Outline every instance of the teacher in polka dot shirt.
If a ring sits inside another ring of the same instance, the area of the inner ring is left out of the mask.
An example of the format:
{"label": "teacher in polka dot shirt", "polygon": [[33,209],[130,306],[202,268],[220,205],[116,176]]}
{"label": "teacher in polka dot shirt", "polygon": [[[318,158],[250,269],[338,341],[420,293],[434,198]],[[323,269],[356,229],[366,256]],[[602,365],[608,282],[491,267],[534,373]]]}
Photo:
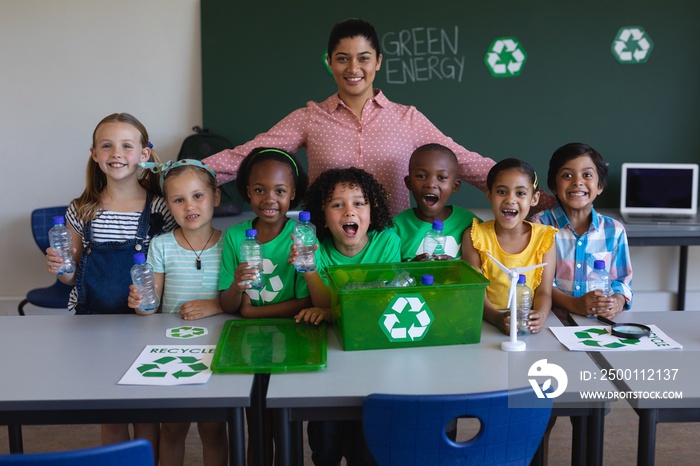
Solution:
{"label": "teacher in polka dot shirt", "polygon": [[495,162],[463,147],[442,133],[417,108],[391,102],[380,90],[373,88],[373,81],[382,61],[377,33],[372,25],[360,19],[349,19],[335,24],[329,38],[327,59],[339,92],[320,103],[308,102],[306,107],[294,111],[266,132],[258,135],[251,141],[232,149],[223,151],[208,157],[204,160],[216,173],[220,185],[236,178],[238,168],[244,157],[257,147],[275,147],[294,153],[302,148],[306,149],[311,183],[324,171],[331,168],[357,167],[372,173],[390,195],[390,207],[393,215],[410,207],[410,194],[404,183],[410,156],[415,149],[427,143],[438,143],[448,147],[457,155],[461,179],[485,192],[487,173]]}

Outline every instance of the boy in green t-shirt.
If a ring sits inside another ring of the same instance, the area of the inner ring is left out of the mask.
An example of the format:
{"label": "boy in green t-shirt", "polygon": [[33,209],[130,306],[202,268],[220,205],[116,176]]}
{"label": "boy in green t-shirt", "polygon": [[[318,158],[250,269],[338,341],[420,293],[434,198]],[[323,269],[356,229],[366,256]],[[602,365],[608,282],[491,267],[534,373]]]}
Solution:
{"label": "boy in green t-shirt", "polygon": [[[352,167],[345,169],[331,169],[323,172],[309,188],[304,203],[305,209],[310,212],[312,222],[317,226],[318,248],[316,252],[316,270],[303,272],[314,307],[302,310],[294,317],[299,322],[317,324],[331,318],[330,309],[331,300],[330,291],[325,280],[323,270],[331,265],[341,265],[367,263],[400,262],[400,239],[391,229],[391,219],[386,191],[372,175],[361,169]],[[297,248],[292,247],[289,262],[293,262]]]}
{"label": "boy in green t-shirt", "polygon": [[[316,252],[316,270],[303,272],[314,307],[301,310],[294,318],[300,323],[317,324],[325,320],[330,321],[331,296],[322,271],[331,265],[400,262],[400,239],[391,229],[391,218],[386,191],[372,175],[361,169],[352,167],[344,169],[331,169],[323,172],[309,188],[303,205],[310,212],[312,222],[317,226],[318,248]],[[376,465],[364,439],[361,421],[309,421],[307,428],[307,436],[314,464],[337,465],[345,457],[348,465]],[[293,262],[297,249],[292,245],[289,262]]]}
{"label": "boy in green t-shirt", "polygon": [[394,230],[401,240],[401,261],[419,261],[428,260],[429,254],[423,251],[423,242],[426,232],[432,229],[433,220],[443,220],[443,232],[446,238],[445,254],[433,257],[437,260],[446,260],[459,259],[461,255],[461,242],[463,233],[472,223],[472,219],[477,218],[472,212],[459,206],[447,205],[451,195],[458,191],[461,183],[458,177],[458,161],[452,150],[439,144],[425,144],[414,151],[409,161],[409,174],[405,178],[405,183],[416,203],[416,207],[407,209],[394,217]]}

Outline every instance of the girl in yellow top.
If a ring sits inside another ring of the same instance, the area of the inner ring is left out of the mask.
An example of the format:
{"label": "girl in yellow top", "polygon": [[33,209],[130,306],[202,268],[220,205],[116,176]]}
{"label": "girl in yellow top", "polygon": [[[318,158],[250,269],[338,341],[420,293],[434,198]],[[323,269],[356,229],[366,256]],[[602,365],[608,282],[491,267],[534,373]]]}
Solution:
{"label": "girl in yellow top", "polygon": [[463,258],[484,274],[491,283],[487,288],[484,304],[484,319],[509,334],[510,316],[507,303],[510,279],[488,256],[486,251],[507,268],[512,268],[547,263],[546,266],[525,272],[528,286],[533,289],[534,297],[528,327],[533,334],[541,331],[552,306],[552,287],[556,262],[556,250],[554,246],[556,228],[525,221],[531,208],[538,203],[540,194],[537,190],[537,176],[530,164],[516,159],[510,158],[497,163],[490,171],[487,177],[487,198],[491,203],[495,220],[480,223],[476,220],[465,232],[462,240]]}

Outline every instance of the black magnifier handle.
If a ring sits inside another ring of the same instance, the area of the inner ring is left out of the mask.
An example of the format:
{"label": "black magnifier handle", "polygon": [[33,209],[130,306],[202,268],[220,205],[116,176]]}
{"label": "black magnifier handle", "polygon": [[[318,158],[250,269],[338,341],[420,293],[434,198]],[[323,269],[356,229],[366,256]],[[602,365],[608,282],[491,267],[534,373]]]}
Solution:
{"label": "black magnifier handle", "polygon": [[597,320],[598,320],[611,326],[616,325],[616,323],[606,318],[601,316],[597,316]]}

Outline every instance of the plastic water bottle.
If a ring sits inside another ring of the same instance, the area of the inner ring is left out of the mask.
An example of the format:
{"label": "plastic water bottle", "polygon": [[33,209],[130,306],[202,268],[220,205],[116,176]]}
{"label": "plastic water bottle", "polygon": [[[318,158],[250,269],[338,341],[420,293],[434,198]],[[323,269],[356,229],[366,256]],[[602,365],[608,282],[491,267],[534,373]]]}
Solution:
{"label": "plastic water bottle", "polygon": [[517,334],[522,336],[530,334],[530,331],[528,327],[529,316],[532,306],[532,296],[533,294],[531,288],[526,285],[526,276],[520,273],[516,288],[516,300],[517,322]]}
{"label": "plastic water bottle", "polygon": [[306,211],[299,211],[299,222],[295,226],[293,235],[294,237],[294,242],[298,255],[295,259],[294,264],[295,269],[300,272],[310,272],[316,269],[315,259],[316,227],[310,221],[310,212]]}
{"label": "plastic water bottle", "polygon": [[399,272],[389,281],[381,279],[365,282],[347,282],[342,288],[348,290],[381,288],[390,287],[408,287],[416,285],[415,281],[408,271],[404,270]]}
{"label": "plastic water bottle", "polygon": [[431,260],[437,255],[444,255],[445,253],[446,238],[443,232],[443,222],[439,220],[434,220],[433,223],[432,229],[426,232],[423,242],[423,252],[428,254]]}
{"label": "plastic water bottle", "polygon": [[72,235],[65,224],[65,220],[64,216],[55,216],[53,219],[53,227],[48,231],[50,247],[64,260],[62,266],[57,270],[57,274],[60,275],[64,273],[73,273],[75,270],[75,262],[73,258],[73,251]]}
{"label": "plastic water bottle", "polygon": [[393,279],[386,286],[393,287],[407,287],[415,285],[415,280],[411,277],[409,271],[403,270],[395,275]]}
{"label": "plastic water bottle", "polygon": [[434,279],[433,275],[425,274],[421,276],[421,285],[427,286],[429,285],[433,285],[434,283]]}
{"label": "plastic water bottle", "polygon": [[609,274],[606,268],[605,260],[594,260],[594,269],[589,274],[587,278],[587,283],[588,291],[602,290],[605,296],[611,296],[612,294],[611,282]]}
{"label": "plastic water bottle", "polygon": [[344,290],[359,290],[366,289],[383,288],[389,286],[389,283],[385,280],[376,280],[368,282],[354,282],[356,281],[347,282],[343,287]]}
{"label": "plastic water bottle", "polygon": [[251,268],[255,269],[257,272],[255,279],[243,283],[246,284],[250,284],[253,289],[261,289],[264,287],[263,268],[263,249],[262,245],[257,239],[257,229],[249,229],[245,231],[246,239],[241,243],[240,250],[241,262],[247,262]]}
{"label": "plastic water bottle", "polygon": [[142,298],[138,309],[143,312],[155,312],[158,308],[160,303],[160,299],[155,287],[155,278],[154,273],[150,265],[146,263],[146,257],[144,253],[139,252],[134,254],[134,264],[131,269],[131,274],[132,282]]}

